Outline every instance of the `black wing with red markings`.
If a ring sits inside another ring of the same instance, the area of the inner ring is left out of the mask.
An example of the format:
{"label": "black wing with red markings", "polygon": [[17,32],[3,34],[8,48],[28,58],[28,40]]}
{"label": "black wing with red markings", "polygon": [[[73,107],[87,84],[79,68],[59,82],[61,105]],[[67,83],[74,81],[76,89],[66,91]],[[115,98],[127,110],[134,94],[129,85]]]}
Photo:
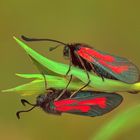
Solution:
{"label": "black wing with red markings", "polygon": [[83,91],[79,92],[73,97],[69,99],[65,99],[53,102],[53,109],[56,111],[63,113],[68,113],[80,115],[89,116],[93,117],[94,116],[100,116],[109,112],[115,108],[120,105],[123,99],[124,98],[120,95],[115,93],[103,93],[88,91]]}
{"label": "black wing with red markings", "polygon": [[112,76],[121,81],[128,83],[134,83],[138,81],[139,81],[140,73],[139,69],[131,62],[127,59],[125,58],[112,55],[99,51],[95,49],[93,49],[85,45],[85,46],[80,45],[75,51],[80,57],[92,64],[93,64],[100,69],[103,70],[108,73]]}

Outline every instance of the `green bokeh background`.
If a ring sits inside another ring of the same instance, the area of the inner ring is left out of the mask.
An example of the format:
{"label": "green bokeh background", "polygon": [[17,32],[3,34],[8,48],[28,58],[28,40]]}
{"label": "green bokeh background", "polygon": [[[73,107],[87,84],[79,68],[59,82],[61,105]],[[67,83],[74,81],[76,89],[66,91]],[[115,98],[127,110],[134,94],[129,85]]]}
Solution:
{"label": "green bokeh background", "polygon": [[[68,1],[64,0],[42,0],[38,1],[28,0],[21,1],[15,0],[1,0],[0,3],[0,49],[1,79],[0,90],[9,88],[26,82],[27,80],[18,78],[13,74],[18,73],[38,73],[36,67],[32,65],[32,63],[26,54],[17,44],[12,37],[14,35],[18,37],[22,34],[32,37],[44,37],[51,38],[67,42],[83,42],[91,45],[92,46],[96,46],[97,49],[112,53],[117,55],[126,57],[133,61],[140,68],[140,58],[139,54],[140,50],[140,7],[139,9],[140,2],[137,0],[130,1],[124,0],[80,0],[72,0]],[[0,139],[5,140],[80,140],[87,140],[94,136],[100,129],[103,126],[110,120],[118,114],[132,106],[140,103],[140,95],[134,95],[126,93],[120,93],[123,95],[124,99],[123,103],[115,110],[101,117],[91,118],[65,114],[60,117],[46,114],[38,109],[24,115],[20,121],[16,119],[15,112],[20,109],[23,108],[19,101],[22,96],[12,93],[8,94],[0,93]],[[33,43],[29,45],[40,53],[45,54],[51,59],[66,63],[69,61],[64,60],[62,54],[62,47],[50,53],[47,46],[52,46],[52,43],[45,43]],[[140,128],[139,124],[137,124],[126,132],[124,129],[119,133],[113,137],[113,140],[123,140],[125,139],[130,140],[132,139],[139,140],[140,136],[139,132]],[[33,95],[25,98],[34,102],[35,98]]]}

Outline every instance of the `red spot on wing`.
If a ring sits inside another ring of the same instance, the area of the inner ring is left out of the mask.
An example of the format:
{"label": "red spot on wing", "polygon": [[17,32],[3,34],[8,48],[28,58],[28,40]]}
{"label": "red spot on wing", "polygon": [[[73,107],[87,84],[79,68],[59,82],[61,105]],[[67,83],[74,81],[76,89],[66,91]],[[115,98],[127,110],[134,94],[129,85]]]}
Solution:
{"label": "red spot on wing", "polygon": [[75,110],[83,112],[88,112],[90,110],[90,106],[84,106],[80,105],[82,106],[59,106],[55,108],[57,111],[65,112]]}
{"label": "red spot on wing", "polygon": [[81,50],[78,50],[77,53],[83,58],[89,61],[89,62],[93,62],[94,60],[91,56]]}
{"label": "red spot on wing", "polygon": [[110,69],[115,73],[120,74],[125,71],[128,71],[129,67],[127,65],[123,66],[115,66],[108,64],[104,61],[103,60],[99,60],[99,63],[106,67]]}
{"label": "red spot on wing", "polygon": [[106,108],[106,98],[104,97],[100,98],[98,98],[87,100],[81,101],[77,104],[82,105],[97,105],[102,108]]}
{"label": "red spot on wing", "polygon": [[75,99],[68,99],[57,101],[54,102],[55,108],[57,110],[63,112],[69,111],[76,110],[84,112],[88,112],[89,111],[91,107],[89,106],[96,105],[97,105],[101,108],[105,108],[106,106],[106,98],[104,97],[100,98],[96,98],[94,99],[84,100],[80,101]]}
{"label": "red spot on wing", "polygon": [[68,105],[73,104],[77,102],[77,100],[71,99],[68,99],[66,100],[55,101],[54,104],[54,105],[58,107],[59,106]]}
{"label": "red spot on wing", "polygon": [[106,63],[109,62],[111,63],[115,62],[115,58],[109,55],[105,55],[98,52],[94,50],[83,46],[84,47],[82,47],[77,51],[79,55],[90,62],[94,63],[92,62],[94,62],[94,58],[96,58],[99,63],[105,67],[109,68],[111,71],[117,74],[119,74],[125,71],[128,71],[129,67],[126,65],[122,66],[118,65],[120,66],[116,66]]}
{"label": "red spot on wing", "polygon": [[77,50],[78,54],[83,54],[81,55],[86,54],[93,57],[94,58],[95,57],[97,59],[101,59],[108,62],[112,62],[116,60],[115,59],[113,56],[102,54],[94,50],[95,49],[88,48],[85,46],[81,47],[78,51]]}

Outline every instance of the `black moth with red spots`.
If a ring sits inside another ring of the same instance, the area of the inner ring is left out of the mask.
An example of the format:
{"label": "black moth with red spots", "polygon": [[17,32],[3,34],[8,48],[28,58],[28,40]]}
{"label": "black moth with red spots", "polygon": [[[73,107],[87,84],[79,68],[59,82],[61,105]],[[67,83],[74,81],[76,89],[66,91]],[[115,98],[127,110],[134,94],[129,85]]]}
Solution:
{"label": "black moth with red spots", "polygon": [[59,100],[55,101],[56,98],[61,94],[62,90],[60,90],[50,89],[48,93],[39,95],[36,100],[36,104],[32,104],[27,101],[23,99],[21,101],[24,106],[26,103],[31,105],[33,106],[31,109],[22,111],[18,111],[17,114],[18,120],[20,117],[20,113],[27,112],[31,111],[33,108],[38,107],[42,108],[46,113],[54,114],[56,115],[60,115],[63,113],[67,113],[85,116],[91,116],[91,117],[104,115],[114,109],[122,103],[123,98],[121,95],[114,93],[97,92],[89,91],[82,91],[78,92],[71,98],[69,98],[71,94],[71,92],[70,91],[66,91],[60,98]]}
{"label": "black moth with red spots", "polygon": [[[71,63],[75,66],[77,66],[86,71],[92,71],[96,73],[98,75],[104,80],[104,78],[119,80],[126,83],[134,83],[139,81],[140,79],[140,72],[138,68],[131,62],[128,59],[121,57],[109,54],[98,50],[94,49],[87,45],[79,43],[71,44],[67,44],[56,40],[50,39],[44,39],[28,38],[24,36],[22,36],[22,39],[26,41],[50,41],[58,43],[62,45],[64,45],[64,50],[63,52],[64,56],[69,57],[70,61],[70,65],[67,75],[71,67]],[[88,73],[87,74],[89,80],[87,84],[88,85],[90,81]],[[55,47],[51,49],[55,49],[57,47]]]}

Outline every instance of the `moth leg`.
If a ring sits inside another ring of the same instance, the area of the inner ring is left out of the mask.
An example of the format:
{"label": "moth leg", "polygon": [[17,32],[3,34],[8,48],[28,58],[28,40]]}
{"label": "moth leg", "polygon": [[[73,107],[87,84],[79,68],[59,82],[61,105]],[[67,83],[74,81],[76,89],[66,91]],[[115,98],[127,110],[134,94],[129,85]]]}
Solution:
{"label": "moth leg", "polygon": [[47,90],[47,83],[46,78],[44,73],[42,72],[42,73],[44,80],[44,85],[45,83],[44,87],[45,85],[45,90]]}
{"label": "moth leg", "polygon": [[101,75],[100,75],[102,79],[103,83],[104,81],[104,77]]}
{"label": "moth leg", "polygon": [[73,94],[69,97],[71,98],[78,92],[82,90],[83,89],[88,86],[91,81],[90,82],[90,78],[86,68],[85,65],[82,60],[76,52],[74,52],[78,58],[84,69],[87,75],[88,81],[85,85],[78,90],[72,93]]}
{"label": "moth leg", "polygon": [[[66,72],[66,77],[70,71],[71,69],[72,63],[71,63],[71,59],[70,59],[70,62],[69,62],[69,68],[68,71]],[[71,58],[71,57],[70,57]]]}
{"label": "moth leg", "polygon": [[53,93],[57,90],[53,89],[55,88],[51,88],[47,89],[47,83],[46,78],[44,73],[42,71],[42,73],[44,80],[45,91],[51,93],[49,92]]}
{"label": "moth leg", "polygon": [[96,71],[95,67],[92,65],[93,64],[89,62],[90,65],[92,69],[93,73],[97,74]]}
{"label": "moth leg", "polygon": [[96,69],[92,64],[93,63],[89,63],[91,67],[93,72],[98,76],[102,78],[102,81],[104,81],[104,77],[99,73],[98,73]]}
{"label": "moth leg", "polygon": [[[58,100],[63,96],[67,89],[72,79],[72,75],[70,75],[70,78],[68,83],[65,88],[55,100],[56,102]],[[71,69],[72,64],[71,61],[71,56],[70,58],[70,62],[69,60],[70,64],[69,62],[69,68],[67,72],[66,71],[66,76],[67,76]]]}
{"label": "moth leg", "polygon": [[70,78],[68,83],[66,87],[65,88],[55,100],[56,102],[58,100],[63,96],[67,89],[72,79],[72,75],[70,75]]}
{"label": "moth leg", "polygon": [[70,98],[71,98],[77,93],[89,85],[90,81],[90,79],[87,84],[86,84],[82,87],[76,91],[71,94]]}
{"label": "moth leg", "polygon": [[97,75],[98,76],[102,78],[102,81],[104,81],[104,76],[100,73],[96,71],[95,72]]}

